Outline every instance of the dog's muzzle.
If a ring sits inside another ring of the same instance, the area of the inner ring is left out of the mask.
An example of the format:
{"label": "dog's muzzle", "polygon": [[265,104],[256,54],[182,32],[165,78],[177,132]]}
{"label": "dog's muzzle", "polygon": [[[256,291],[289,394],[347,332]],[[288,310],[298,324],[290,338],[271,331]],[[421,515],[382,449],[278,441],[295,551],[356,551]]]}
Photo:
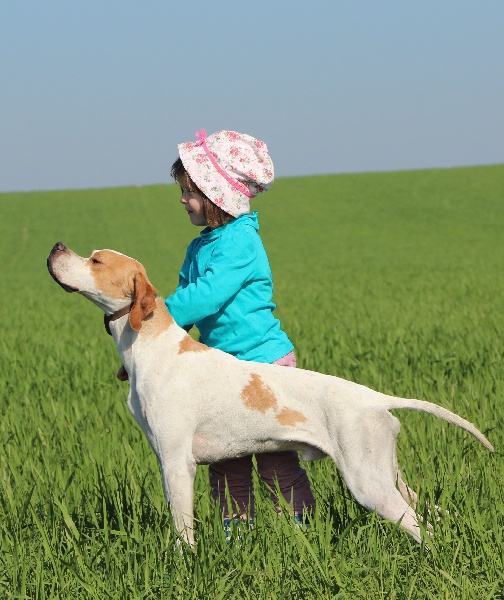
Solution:
{"label": "dog's muzzle", "polygon": [[47,264],[48,270],[53,279],[67,292],[75,292],[80,291],[76,288],[61,282],[58,278],[54,272],[53,268],[53,264],[56,259],[64,253],[68,252],[68,248],[61,242],[57,242],[52,249],[47,259]]}

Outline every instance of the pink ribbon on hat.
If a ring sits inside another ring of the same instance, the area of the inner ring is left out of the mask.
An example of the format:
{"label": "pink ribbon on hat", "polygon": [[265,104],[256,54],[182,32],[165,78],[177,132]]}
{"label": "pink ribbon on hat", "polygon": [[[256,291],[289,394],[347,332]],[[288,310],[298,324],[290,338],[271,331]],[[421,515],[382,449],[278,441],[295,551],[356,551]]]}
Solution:
{"label": "pink ribbon on hat", "polygon": [[196,144],[197,145],[202,146],[211,162],[216,169],[228,182],[234,188],[242,193],[250,199],[256,196],[250,192],[246,186],[246,185],[231,178],[220,166],[213,155],[208,148],[206,144],[206,139],[207,135],[205,129],[202,129],[194,134],[200,139]]}
{"label": "pink ribbon on hat", "polygon": [[205,128],[200,131],[195,133],[196,137],[200,138],[198,142],[196,142],[197,145],[201,145],[205,144],[206,146],[206,138],[207,136]]}

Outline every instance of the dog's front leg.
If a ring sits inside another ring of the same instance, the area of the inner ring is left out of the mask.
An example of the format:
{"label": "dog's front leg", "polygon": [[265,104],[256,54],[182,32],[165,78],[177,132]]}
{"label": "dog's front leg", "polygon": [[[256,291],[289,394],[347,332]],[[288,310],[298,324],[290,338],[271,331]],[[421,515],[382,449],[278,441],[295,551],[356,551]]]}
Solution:
{"label": "dog's front leg", "polygon": [[188,461],[184,459],[175,459],[171,455],[168,460],[161,460],[161,466],[164,488],[166,499],[169,504],[173,519],[178,532],[182,540],[192,546],[194,545],[193,516],[194,506],[194,482],[196,470],[196,464],[192,461]]}

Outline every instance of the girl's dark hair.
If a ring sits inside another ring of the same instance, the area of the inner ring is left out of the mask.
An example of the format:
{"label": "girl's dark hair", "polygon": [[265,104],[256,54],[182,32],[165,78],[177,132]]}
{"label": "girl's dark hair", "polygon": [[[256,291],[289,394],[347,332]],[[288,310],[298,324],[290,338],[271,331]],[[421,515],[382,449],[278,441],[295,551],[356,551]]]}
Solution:
{"label": "girl's dark hair", "polygon": [[215,229],[234,220],[236,218],[226,212],[212,202],[198,187],[193,181],[187,172],[180,158],[178,158],[173,164],[171,168],[171,176],[180,186],[182,190],[184,188],[190,191],[195,191],[202,195],[203,203],[203,213],[206,221],[211,229]]}

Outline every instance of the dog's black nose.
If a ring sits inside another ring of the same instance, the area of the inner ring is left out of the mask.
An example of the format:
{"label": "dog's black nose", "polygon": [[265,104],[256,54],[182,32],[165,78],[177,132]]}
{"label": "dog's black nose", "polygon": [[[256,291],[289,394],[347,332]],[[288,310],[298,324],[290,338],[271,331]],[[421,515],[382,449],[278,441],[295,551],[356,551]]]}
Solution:
{"label": "dog's black nose", "polygon": [[66,250],[66,246],[62,243],[61,242],[57,242],[54,246],[51,252],[51,253],[62,252]]}

